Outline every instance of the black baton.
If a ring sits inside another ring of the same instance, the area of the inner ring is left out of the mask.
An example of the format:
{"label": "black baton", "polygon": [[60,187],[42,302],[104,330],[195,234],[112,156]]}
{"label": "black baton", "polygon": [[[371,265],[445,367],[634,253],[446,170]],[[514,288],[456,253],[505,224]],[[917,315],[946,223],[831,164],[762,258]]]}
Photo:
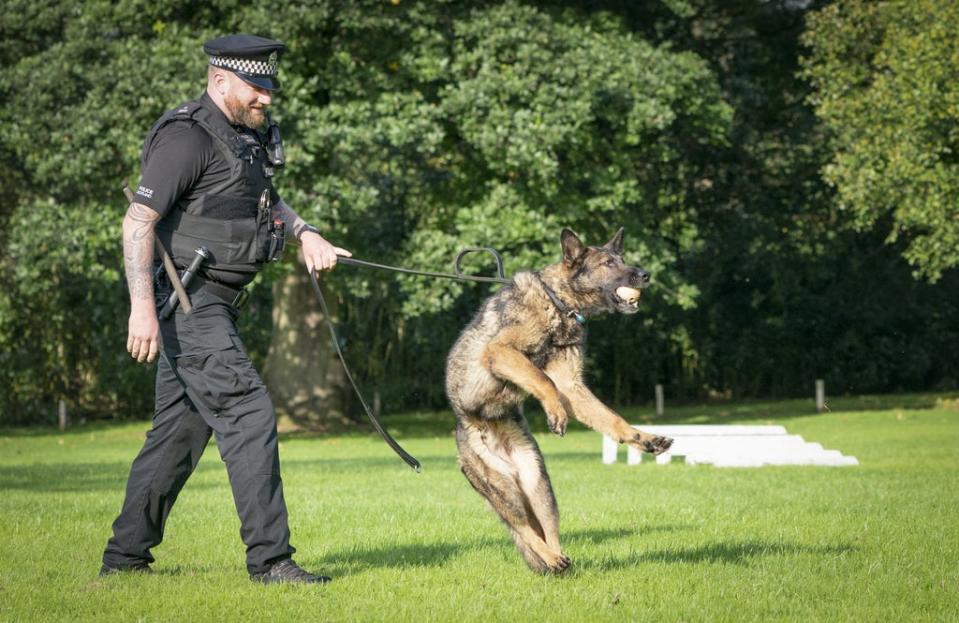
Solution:
{"label": "black baton", "polygon": [[[200,247],[195,250],[195,257],[189,266],[180,277],[180,280],[184,289],[188,286],[195,273],[203,262],[211,256],[210,251],[205,247]],[[159,319],[166,320],[174,312],[179,302],[178,293],[175,291],[170,294],[159,313]]]}

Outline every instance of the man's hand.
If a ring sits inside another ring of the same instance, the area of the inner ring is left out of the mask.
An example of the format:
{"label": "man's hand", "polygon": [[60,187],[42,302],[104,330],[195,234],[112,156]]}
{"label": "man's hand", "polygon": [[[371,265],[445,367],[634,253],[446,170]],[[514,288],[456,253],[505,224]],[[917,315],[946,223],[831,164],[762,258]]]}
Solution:
{"label": "man's hand", "polygon": [[317,233],[310,231],[306,231],[301,235],[300,242],[307,268],[311,272],[315,269],[321,271],[331,270],[336,264],[338,256],[351,257],[351,253],[344,249],[334,246]]}
{"label": "man's hand", "polygon": [[131,312],[128,325],[128,332],[127,349],[131,356],[139,362],[153,362],[157,357],[160,348],[159,337],[159,325],[155,308],[151,306],[136,306]]}

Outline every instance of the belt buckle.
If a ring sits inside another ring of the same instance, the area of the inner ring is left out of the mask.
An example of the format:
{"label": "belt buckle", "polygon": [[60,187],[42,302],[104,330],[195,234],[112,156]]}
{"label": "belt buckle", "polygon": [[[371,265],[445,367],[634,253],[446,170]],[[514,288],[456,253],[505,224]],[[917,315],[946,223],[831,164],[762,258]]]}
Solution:
{"label": "belt buckle", "polygon": [[239,309],[244,306],[247,301],[249,297],[249,291],[245,288],[241,288],[233,300],[231,304],[234,308]]}

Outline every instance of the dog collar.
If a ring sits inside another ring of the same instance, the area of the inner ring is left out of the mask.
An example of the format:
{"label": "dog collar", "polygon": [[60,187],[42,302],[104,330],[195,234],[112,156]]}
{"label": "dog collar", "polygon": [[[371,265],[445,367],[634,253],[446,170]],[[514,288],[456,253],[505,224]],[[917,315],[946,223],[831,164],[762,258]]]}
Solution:
{"label": "dog collar", "polygon": [[578,311],[570,308],[563,303],[549,286],[542,280],[541,276],[538,272],[534,273],[545,292],[559,312],[565,317],[571,318],[581,325],[585,325],[588,319]]}

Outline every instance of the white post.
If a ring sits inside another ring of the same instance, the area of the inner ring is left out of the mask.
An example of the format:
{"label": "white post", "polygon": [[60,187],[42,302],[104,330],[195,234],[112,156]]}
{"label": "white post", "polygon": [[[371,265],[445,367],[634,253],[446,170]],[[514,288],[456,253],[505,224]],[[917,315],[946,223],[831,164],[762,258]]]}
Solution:
{"label": "white post", "polygon": [[376,417],[380,417],[382,405],[381,404],[381,396],[379,391],[375,389],[373,397],[373,404],[372,408],[373,412]]}
{"label": "white post", "polygon": [[68,421],[67,409],[65,400],[61,399],[60,398],[58,406],[58,420],[59,430],[63,431],[66,429]]}
{"label": "white post", "polygon": [[815,383],[816,403],[817,413],[822,413],[825,407],[825,403],[824,382],[822,379],[817,379]]}
{"label": "white post", "polygon": [[616,440],[611,437],[604,435],[603,437],[602,460],[604,464],[613,464],[617,462],[618,447],[619,445]]}
{"label": "white post", "polygon": [[655,387],[656,417],[662,417],[664,413],[664,399],[663,386],[660,384],[656,384]]}

